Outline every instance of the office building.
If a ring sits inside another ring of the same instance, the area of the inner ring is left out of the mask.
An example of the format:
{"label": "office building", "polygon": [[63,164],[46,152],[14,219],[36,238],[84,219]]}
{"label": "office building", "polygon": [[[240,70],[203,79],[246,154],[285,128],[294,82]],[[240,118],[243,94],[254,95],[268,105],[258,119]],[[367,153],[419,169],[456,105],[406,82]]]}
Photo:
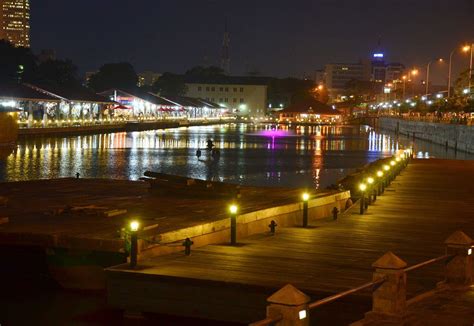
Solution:
{"label": "office building", "polygon": [[0,0],[0,38],[9,42],[18,47],[30,47],[30,13],[29,0]]}
{"label": "office building", "polygon": [[354,80],[358,80],[365,81],[370,80],[370,65],[363,62],[357,63],[333,63],[325,65],[325,82],[328,92],[329,97],[334,100],[343,95],[346,91],[348,82]]}

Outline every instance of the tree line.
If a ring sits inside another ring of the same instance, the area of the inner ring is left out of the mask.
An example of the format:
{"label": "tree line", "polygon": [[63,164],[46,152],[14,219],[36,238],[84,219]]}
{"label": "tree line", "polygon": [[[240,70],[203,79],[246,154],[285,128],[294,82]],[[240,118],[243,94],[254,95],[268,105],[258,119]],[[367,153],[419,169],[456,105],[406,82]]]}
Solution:
{"label": "tree line", "polygon": [[[36,83],[44,85],[53,85],[65,87],[75,87],[84,85],[95,92],[101,92],[113,88],[132,89],[137,87],[139,78],[133,66],[127,62],[109,63],[103,64],[84,84],[78,74],[78,68],[70,59],[50,59],[42,62],[39,57],[34,55],[29,48],[15,47],[7,41],[0,40],[0,82]],[[314,91],[315,87],[314,81],[306,79],[266,77],[265,81],[268,86],[268,102],[275,107],[281,104],[285,106],[291,103],[305,98],[319,96]],[[226,78],[225,73],[222,69],[212,66],[206,67],[198,66],[187,70],[183,75],[170,72],[166,72],[151,86],[144,86],[145,90],[165,96],[186,94],[186,79],[190,77],[219,78]]]}

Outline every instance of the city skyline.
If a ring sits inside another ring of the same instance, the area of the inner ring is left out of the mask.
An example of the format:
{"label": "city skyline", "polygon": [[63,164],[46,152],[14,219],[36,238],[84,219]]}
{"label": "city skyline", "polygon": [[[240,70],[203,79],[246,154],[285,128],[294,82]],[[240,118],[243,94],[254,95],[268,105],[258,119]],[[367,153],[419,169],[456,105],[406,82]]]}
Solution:
{"label": "city skyline", "polygon": [[[179,1],[172,3],[144,1],[140,7],[126,1],[104,2],[98,4],[87,1],[65,4],[55,0],[49,0],[40,4],[32,2],[32,46],[35,53],[45,48],[54,48],[60,57],[71,58],[83,72],[96,69],[104,62],[129,61],[134,65],[137,71],[150,70],[161,72],[167,71],[182,72],[195,65],[210,64],[219,65],[225,20],[227,18],[230,34],[230,69],[232,74],[243,74],[250,70],[258,70],[262,75],[289,76],[301,77],[305,75],[312,77],[315,70],[331,62],[352,62],[368,57],[381,37],[387,59],[422,68],[431,59],[448,55],[451,50],[471,38],[474,0],[451,0],[449,8],[444,1],[418,1],[409,5],[394,1],[386,1],[381,4],[374,1],[303,1],[295,5],[284,1],[251,3],[244,0],[239,7],[229,7],[213,0],[196,3],[188,1]],[[441,68],[432,70],[433,80],[443,81],[445,73]],[[466,65],[461,58],[455,58],[454,67],[460,67]],[[76,15],[64,15],[73,10]],[[132,13],[129,18],[123,13]],[[91,32],[96,37],[90,38]]]}

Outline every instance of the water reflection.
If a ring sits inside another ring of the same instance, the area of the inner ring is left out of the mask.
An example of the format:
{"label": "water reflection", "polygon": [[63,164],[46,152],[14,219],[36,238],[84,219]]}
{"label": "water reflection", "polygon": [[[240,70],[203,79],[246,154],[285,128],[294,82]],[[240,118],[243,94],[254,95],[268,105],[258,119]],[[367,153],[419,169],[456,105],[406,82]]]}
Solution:
{"label": "water reflection", "polygon": [[[259,132],[276,127],[271,125],[260,126],[239,124],[215,126],[182,128],[140,132],[120,133],[67,137],[46,137],[39,139],[21,141],[13,152],[5,158],[0,156],[0,179],[9,181],[73,176],[77,172],[86,177],[107,177],[127,179],[138,179],[147,170],[151,170],[211,180],[221,180],[252,185],[326,187],[356,168],[381,157],[390,155],[399,148],[399,142],[390,135],[380,134],[366,127],[334,126],[278,126],[296,137],[263,137]],[[212,139],[222,155],[214,159],[204,148],[208,139]],[[202,148],[203,155],[199,161],[195,155],[197,148]],[[424,153],[429,150],[421,149]]]}

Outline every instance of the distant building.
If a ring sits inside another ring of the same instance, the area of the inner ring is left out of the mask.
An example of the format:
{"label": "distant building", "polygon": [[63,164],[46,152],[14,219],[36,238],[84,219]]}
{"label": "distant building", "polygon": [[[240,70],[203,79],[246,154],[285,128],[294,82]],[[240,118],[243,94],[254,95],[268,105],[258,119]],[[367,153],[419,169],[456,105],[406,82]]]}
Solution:
{"label": "distant building", "polygon": [[325,83],[325,70],[323,69],[319,69],[315,71],[315,73],[314,80],[316,85],[326,84]]}
{"label": "distant building", "polygon": [[18,47],[30,47],[30,11],[29,0],[0,0],[0,39],[7,40],[15,46]]}
{"label": "distant building", "polygon": [[347,87],[347,83],[352,80],[358,80],[365,81],[370,80],[370,65],[361,62],[359,63],[337,63],[327,64],[325,67],[325,84],[327,88],[329,97],[333,100],[341,96],[345,93]]}
{"label": "distant building", "polygon": [[138,85],[139,87],[148,86],[152,86],[162,75],[161,73],[157,73],[150,71],[145,71],[143,72],[138,74],[139,79],[138,81]]}
{"label": "distant building", "polygon": [[[347,83],[352,80],[363,81],[370,81],[379,84],[384,85],[388,83],[392,83],[400,80],[406,67],[400,63],[387,63],[385,60],[385,54],[381,51],[380,47],[372,54],[370,59],[363,60],[356,63],[332,63],[325,66],[324,77],[325,83],[328,90],[329,98],[334,101],[342,97],[347,92]],[[381,91],[384,87],[380,87]]]}
{"label": "distant building", "polygon": [[403,64],[399,63],[389,63],[386,67],[386,81],[389,82],[393,82],[402,80],[402,77],[406,70],[406,68]]}
{"label": "distant building", "polygon": [[208,78],[190,76],[185,78],[185,82],[187,89],[186,96],[194,98],[202,98],[208,101],[218,103],[220,106],[231,110],[238,115],[243,116],[250,116],[261,117],[266,114],[267,104],[268,78],[263,77],[217,76]]}

